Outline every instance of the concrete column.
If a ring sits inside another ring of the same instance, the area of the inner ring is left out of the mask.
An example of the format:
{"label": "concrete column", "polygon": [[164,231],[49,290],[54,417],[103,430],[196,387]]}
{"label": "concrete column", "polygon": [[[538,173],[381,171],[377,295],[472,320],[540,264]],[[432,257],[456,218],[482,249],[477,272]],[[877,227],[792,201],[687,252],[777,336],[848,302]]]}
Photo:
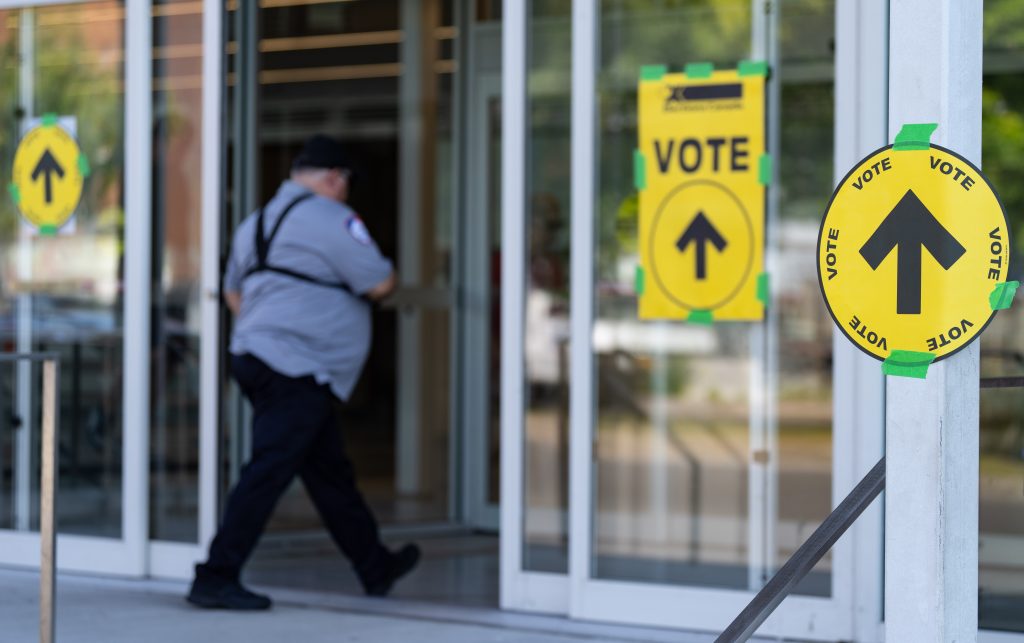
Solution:
{"label": "concrete column", "polygon": [[[896,643],[912,642],[959,643],[977,640],[979,409],[979,342],[930,368],[926,380],[888,377],[886,436],[887,459],[885,581],[886,640]],[[980,166],[982,58],[982,3],[953,0],[893,0],[890,6],[889,141],[905,123],[939,123],[932,141],[954,150]]]}

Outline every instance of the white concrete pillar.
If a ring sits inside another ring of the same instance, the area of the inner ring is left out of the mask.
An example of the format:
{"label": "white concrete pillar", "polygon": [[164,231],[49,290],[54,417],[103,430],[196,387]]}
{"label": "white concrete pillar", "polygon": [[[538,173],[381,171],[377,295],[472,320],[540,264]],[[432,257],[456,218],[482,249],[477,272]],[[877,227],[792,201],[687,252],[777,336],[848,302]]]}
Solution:
{"label": "white concrete pillar", "polygon": [[[887,478],[885,529],[885,598],[886,640],[895,643],[943,643],[976,641],[978,572],[979,342],[930,367],[926,381],[890,376],[887,383],[886,424]],[[890,5],[889,62],[889,138],[891,142],[904,123],[939,123],[932,140],[981,165],[982,2],[957,0],[892,0]]]}

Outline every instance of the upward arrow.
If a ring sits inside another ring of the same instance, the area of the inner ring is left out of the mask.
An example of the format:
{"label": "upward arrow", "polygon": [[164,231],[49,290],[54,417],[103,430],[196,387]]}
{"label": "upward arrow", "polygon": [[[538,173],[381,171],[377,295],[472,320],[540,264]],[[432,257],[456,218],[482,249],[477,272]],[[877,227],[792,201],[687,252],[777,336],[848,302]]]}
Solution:
{"label": "upward arrow", "polygon": [[706,247],[709,242],[720,252],[727,246],[727,242],[700,210],[676,243],[676,248],[683,253],[690,244],[695,244],[696,277],[699,281],[706,279]]}
{"label": "upward arrow", "polygon": [[897,314],[921,314],[921,273],[922,261],[921,248],[924,247],[945,270],[949,270],[967,250],[945,229],[912,190],[908,190],[859,251],[874,271],[893,249],[898,247],[897,278]]}
{"label": "upward arrow", "polygon": [[34,170],[31,176],[33,181],[37,181],[42,174],[44,177],[45,203],[50,204],[53,200],[52,187],[52,175],[56,174],[58,178],[64,178],[64,170],[52,154],[47,148]]}

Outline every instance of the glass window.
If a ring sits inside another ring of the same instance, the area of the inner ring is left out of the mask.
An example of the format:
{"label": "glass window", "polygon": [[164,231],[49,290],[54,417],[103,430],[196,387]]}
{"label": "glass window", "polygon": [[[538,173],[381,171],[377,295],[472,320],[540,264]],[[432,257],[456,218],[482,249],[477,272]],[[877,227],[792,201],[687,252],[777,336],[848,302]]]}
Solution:
{"label": "glass window", "polygon": [[[70,221],[54,233],[41,233],[24,224],[11,198],[0,200],[0,339],[4,350],[58,351],[63,363],[60,384],[61,417],[58,516],[60,532],[117,538],[121,533],[123,289],[124,220],[123,191],[124,56],[123,2],[107,1],[0,12],[0,84],[3,106],[0,110],[0,172],[11,178],[13,156],[20,137],[52,114],[58,126],[75,136],[82,153],[79,167],[86,167],[81,199]],[[35,494],[38,486],[38,368],[22,367],[16,380],[1,383],[12,395],[14,412],[2,421],[15,429],[13,438],[0,443],[1,486],[13,501],[0,504],[14,510],[0,517],[0,526],[24,530],[37,527]]]}
{"label": "glass window", "polygon": [[[979,626],[984,629],[1024,631],[1024,496],[1021,492],[1024,476],[1024,362],[1024,309],[1019,302],[996,316],[981,340],[980,504],[979,509]],[[1000,196],[1016,237],[1011,253],[1010,280],[1022,280],[1021,261],[1024,236],[1024,155],[1024,6],[1013,0],[990,0],[985,3],[984,28],[984,72],[982,94],[982,167]],[[1004,388],[985,388],[1000,377]]]}
{"label": "glass window", "polygon": [[570,210],[571,8],[570,0],[533,0],[528,18],[529,45],[527,91],[528,108],[527,155],[527,262],[524,332],[525,360],[525,388],[524,537],[523,566],[525,570],[568,573],[568,463]]}
{"label": "glass window", "polygon": [[708,61],[725,68],[748,56],[751,40],[751,3],[735,0],[711,4],[697,1],[661,3],[602,0],[600,13],[598,190],[597,199],[594,347],[596,407],[593,573],[598,578],[669,583],[700,584],[742,588],[747,586],[748,530],[749,382],[753,365],[748,325],[720,324],[711,329],[664,322],[637,322],[634,277],[637,264],[637,202],[630,160],[637,143],[637,77],[642,64],[664,64],[676,72],[689,62]]}
{"label": "glass window", "polygon": [[[769,82],[780,83],[781,114],[769,114],[769,136],[780,172],[777,207],[771,205],[766,237],[776,257],[771,283],[774,307],[763,323],[720,323],[710,327],[670,322],[639,322],[636,315],[637,207],[631,160],[637,139],[636,84],[641,65],[662,64],[677,72],[690,62],[712,62],[719,68],[735,68],[739,61],[751,58],[752,22],[751,3],[745,0],[652,2],[602,0],[600,18],[599,97],[595,291],[593,342],[596,398],[593,575],[598,578],[744,589],[758,587],[802,542],[831,509],[831,322],[821,303],[813,262],[813,250],[820,219],[832,187],[832,59],[833,2],[812,0],[782,3],[777,37],[782,60]],[[798,594],[829,595],[832,579],[827,558],[798,588]],[[753,503],[778,509],[762,523],[751,524]],[[750,438],[756,426],[765,426],[764,448]],[[772,503],[750,498],[756,488],[770,495]],[[756,550],[762,543],[775,545],[765,556]],[[752,569],[752,561],[767,557],[764,564]]]}
{"label": "glass window", "polygon": [[200,321],[201,217],[202,11],[201,5],[185,0],[157,2],[153,6],[154,82],[152,252],[152,321],[150,535],[155,540],[197,542],[198,536],[199,379]]}
{"label": "glass window", "polygon": [[[776,314],[775,332],[778,344],[774,422],[777,442],[777,515],[774,526],[775,549],[768,575],[784,563],[832,510],[832,341],[834,325],[822,301],[814,263],[817,233],[833,188],[835,0],[788,0],[779,4],[780,108],[777,121],[779,128],[779,164],[778,211],[769,232],[769,243],[774,233],[778,273],[771,276]],[[826,596],[831,593],[831,551],[799,586],[797,593]]]}

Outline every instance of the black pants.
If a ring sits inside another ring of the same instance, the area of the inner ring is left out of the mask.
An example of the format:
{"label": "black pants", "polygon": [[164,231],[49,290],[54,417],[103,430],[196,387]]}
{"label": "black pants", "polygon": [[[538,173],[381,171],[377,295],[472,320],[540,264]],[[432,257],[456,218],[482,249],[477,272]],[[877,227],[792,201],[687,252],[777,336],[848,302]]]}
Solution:
{"label": "black pants", "polygon": [[300,477],[334,541],[351,562],[365,585],[386,572],[391,554],[381,545],[376,521],[356,486],[353,468],[345,453],[340,432],[334,421],[334,398],[328,386],[318,384],[312,376],[292,378],[281,375],[252,355],[232,356],[232,373],[254,408],[252,457],[243,469],[239,481],[229,496],[222,524],[211,545],[208,562],[197,567],[197,574],[237,580],[242,567],[252,553],[278,500],[296,475]]}

